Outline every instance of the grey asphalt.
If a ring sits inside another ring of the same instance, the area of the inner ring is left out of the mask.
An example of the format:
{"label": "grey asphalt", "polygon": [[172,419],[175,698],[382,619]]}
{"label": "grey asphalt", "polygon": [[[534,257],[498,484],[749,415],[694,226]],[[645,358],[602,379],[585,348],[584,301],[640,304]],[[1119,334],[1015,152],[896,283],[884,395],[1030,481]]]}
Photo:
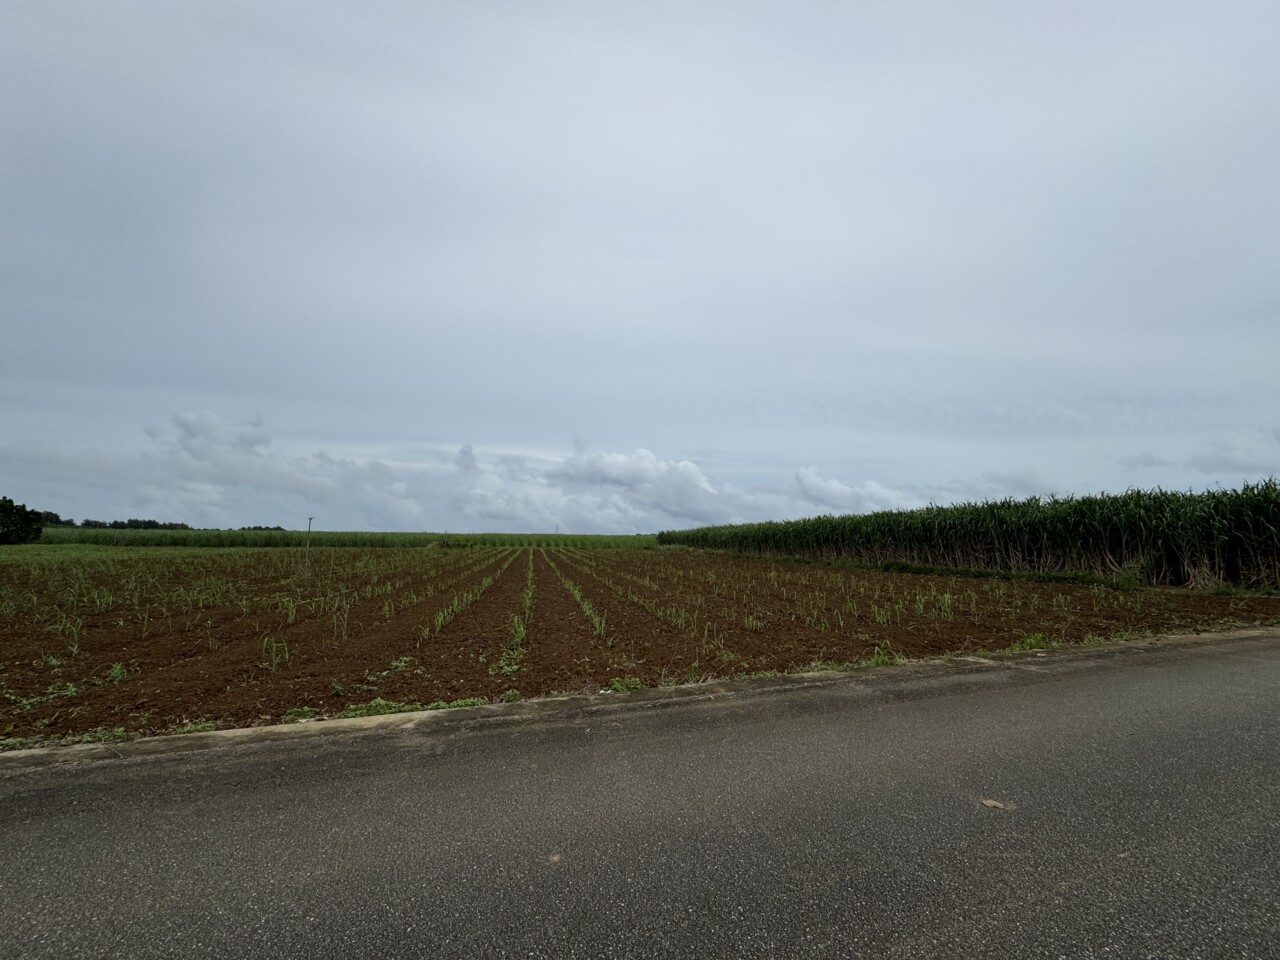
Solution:
{"label": "grey asphalt", "polygon": [[0,764],[0,958],[788,957],[1235,958],[1280,956],[1280,633],[1255,631],[1216,641],[1195,640],[870,671],[803,684],[772,684],[680,700],[604,698],[540,714],[464,714],[430,723],[201,749],[61,765]]}

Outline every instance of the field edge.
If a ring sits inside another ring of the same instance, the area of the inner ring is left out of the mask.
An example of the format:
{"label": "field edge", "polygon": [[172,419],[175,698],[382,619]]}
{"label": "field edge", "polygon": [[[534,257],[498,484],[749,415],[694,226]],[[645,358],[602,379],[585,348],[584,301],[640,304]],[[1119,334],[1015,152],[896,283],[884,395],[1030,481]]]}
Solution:
{"label": "field edge", "polygon": [[169,733],[108,742],[51,743],[31,748],[0,750],[0,774],[35,767],[170,755],[270,742],[299,741],[316,737],[416,730],[441,732],[499,725],[512,726],[643,709],[671,707],[735,695],[765,696],[842,683],[876,684],[920,681],[933,682],[965,674],[1050,673],[1049,666],[1095,662],[1154,651],[1259,640],[1280,641],[1280,625],[1270,623],[1215,632],[1159,634],[1043,648],[969,652],[887,663],[820,665],[815,669],[753,677],[730,678],[633,690],[606,690],[517,701],[425,708],[366,716],[323,719],[265,726]]}

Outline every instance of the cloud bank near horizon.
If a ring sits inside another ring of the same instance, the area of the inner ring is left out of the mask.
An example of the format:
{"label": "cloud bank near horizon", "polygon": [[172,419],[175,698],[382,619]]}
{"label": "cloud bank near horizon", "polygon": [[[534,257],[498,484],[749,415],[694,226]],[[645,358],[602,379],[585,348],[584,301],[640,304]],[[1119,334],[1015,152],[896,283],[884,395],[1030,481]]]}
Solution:
{"label": "cloud bank near horizon", "polygon": [[94,519],[123,519],[119,513],[212,526],[261,524],[299,526],[299,518],[317,514],[322,529],[542,531],[629,533],[755,519],[857,502],[857,490],[820,477],[811,468],[798,472],[790,489],[746,492],[712,482],[694,462],[663,459],[643,447],[630,453],[580,451],[558,458],[478,451],[469,443],[454,451],[420,451],[412,461],[336,456],[323,451],[299,453],[278,449],[261,418],[234,424],[204,413],[175,415],[167,424],[144,429],[150,444],[129,453],[88,448],[71,452],[40,444],[10,444],[1,448],[8,467],[41,474],[50,493],[38,506],[68,515],[70,510],[48,501],[85,483],[101,492],[97,497],[66,493]]}
{"label": "cloud bank near horizon", "polygon": [[[146,444],[129,451],[88,448],[72,450],[32,442],[0,445],[6,473],[41,476],[39,495],[29,505],[79,519],[123,519],[136,516],[213,527],[276,525],[299,529],[309,515],[318,517],[317,529],[607,533],[627,534],[706,525],[909,508],[938,503],[1058,492],[1033,473],[989,473],[929,490],[916,485],[893,488],[872,480],[850,484],[807,465],[776,476],[772,483],[745,487],[708,473],[692,460],[663,458],[642,447],[628,453],[578,449],[562,456],[479,449],[468,443],[455,450],[417,448],[413,457],[374,457],[285,449],[276,442],[261,416],[244,422],[229,422],[209,413],[186,413],[145,429]],[[1220,443],[1188,457],[1186,467],[1213,472],[1227,466],[1248,470],[1266,463],[1262,452]],[[1150,468],[1155,457],[1137,454],[1134,468]],[[1270,442],[1269,455],[1280,450],[1280,436],[1258,438]]]}

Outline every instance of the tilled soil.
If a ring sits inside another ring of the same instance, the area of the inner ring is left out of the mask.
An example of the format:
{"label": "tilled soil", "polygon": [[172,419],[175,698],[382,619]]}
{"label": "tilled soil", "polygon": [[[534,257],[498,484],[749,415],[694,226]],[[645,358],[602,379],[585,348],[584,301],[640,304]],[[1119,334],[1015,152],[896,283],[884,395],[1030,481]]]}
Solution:
{"label": "tilled soil", "polygon": [[584,611],[564,587],[543,553],[539,550],[535,555],[534,604],[528,647],[516,683],[522,692],[556,693],[599,689],[619,674],[616,661],[605,637],[596,634]]}
{"label": "tilled soil", "polygon": [[[1280,597],[1254,595],[1216,595],[1176,589],[1117,590],[1103,585],[886,573],[686,550],[596,550],[314,551],[304,566],[302,551],[187,551],[156,548],[123,554],[39,553],[39,562],[0,560],[0,746],[22,746],[33,738],[166,732],[194,725],[228,727],[334,715],[372,701],[425,705],[467,698],[511,699],[609,687],[647,686],[900,656],[917,657],[1151,633],[1201,630],[1280,621]],[[532,568],[531,606],[524,600]]]}

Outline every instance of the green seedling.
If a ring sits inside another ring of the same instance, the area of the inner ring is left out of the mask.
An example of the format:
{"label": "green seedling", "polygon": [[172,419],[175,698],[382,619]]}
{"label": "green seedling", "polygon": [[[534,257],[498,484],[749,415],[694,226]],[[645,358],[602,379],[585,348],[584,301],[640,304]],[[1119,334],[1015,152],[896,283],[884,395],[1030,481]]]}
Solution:
{"label": "green seedling", "polygon": [[289,661],[289,652],[287,644],[283,641],[268,635],[263,638],[262,646],[263,660],[261,666],[272,672],[276,671],[281,664]]}

